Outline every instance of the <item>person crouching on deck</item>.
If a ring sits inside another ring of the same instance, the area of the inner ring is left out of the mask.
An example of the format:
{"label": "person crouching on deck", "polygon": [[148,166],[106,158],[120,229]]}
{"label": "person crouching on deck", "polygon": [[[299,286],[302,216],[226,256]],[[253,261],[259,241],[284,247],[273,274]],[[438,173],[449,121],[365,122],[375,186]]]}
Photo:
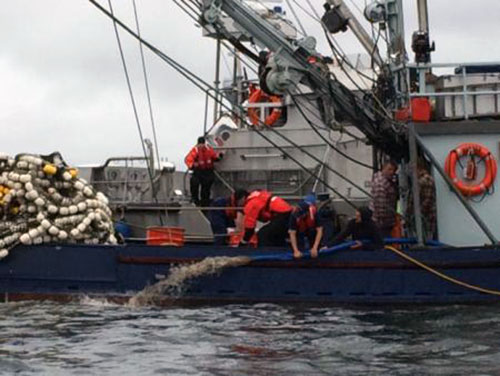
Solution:
{"label": "person crouching on deck", "polygon": [[270,192],[263,190],[257,190],[250,193],[246,198],[244,206],[244,227],[245,231],[240,246],[245,246],[250,240],[255,231],[257,221],[268,222],[257,232],[258,242],[258,246],[286,246],[286,240],[288,233],[288,227],[289,219],[292,208],[285,200],[277,196],[273,196]]}
{"label": "person crouching on deck", "polygon": [[238,189],[228,197],[220,197],[213,200],[211,206],[215,208],[221,208],[220,210],[214,209],[210,211],[208,216],[214,236],[214,244],[218,245],[222,245],[226,244],[228,228],[236,227],[235,221],[236,221],[238,214],[242,214],[237,209],[239,200],[248,196],[248,192],[242,189]]}
{"label": "person crouching on deck", "polygon": [[310,254],[312,258],[316,258],[318,255],[318,251],[323,235],[323,226],[320,220],[315,202],[314,196],[308,195],[305,200],[301,201],[298,205],[292,212],[290,216],[288,233],[289,233],[294,258],[300,258],[302,255],[299,248],[304,247],[305,237],[308,240],[310,249]]}
{"label": "person crouching on deck", "polygon": [[352,240],[357,242],[356,248],[360,248],[363,244],[362,241],[369,241],[370,243],[369,248],[375,249],[379,249],[383,248],[383,240],[380,232],[376,224],[372,219],[372,211],[367,207],[359,207],[355,213],[355,218],[350,220],[344,230],[335,237],[334,243],[337,244],[342,242],[351,235]]}
{"label": "person crouching on deck", "polygon": [[[215,152],[211,146],[207,145],[204,137],[199,137],[197,141],[197,145],[193,147],[185,158],[185,162],[188,168],[193,171],[190,181],[190,190],[193,202],[197,206],[208,206],[210,202],[211,187],[215,179],[214,168],[214,163],[222,159],[223,154]],[[200,187],[201,189],[201,197],[200,194]]]}

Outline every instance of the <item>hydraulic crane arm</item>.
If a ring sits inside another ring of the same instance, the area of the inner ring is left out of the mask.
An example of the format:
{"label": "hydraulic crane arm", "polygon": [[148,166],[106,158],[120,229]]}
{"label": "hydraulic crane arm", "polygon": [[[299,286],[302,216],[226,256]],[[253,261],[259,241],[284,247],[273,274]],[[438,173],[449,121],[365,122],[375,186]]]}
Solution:
{"label": "hydraulic crane arm", "polygon": [[[401,156],[404,152],[401,136],[395,132],[390,119],[382,118],[376,114],[371,103],[366,102],[315,64],[311,64],[310,58],[319,55],[316,51],[314,38],[309,37],[299,40],[290,40],[271,24],[246,5],[240,0],[203,0],[202,9],[204,22],[215,28],[220,34],[225,35],[224,25],[220,20],[223,13],[233,20],[237,27],[262,48],[269,50],[272,54],[267,67],[269,71],[266,80],[268,87],[274,92],[283,94],[289,92],[294,92],[299,82],[303,83],[309,86],[323,98],[325,109],[325,121],[329,126],[333,126],[334,121],[347,122],[355,126],[363,132],[372,144],[396,157]],[[329,118],[328,113],[333,113],[335,118]]]}

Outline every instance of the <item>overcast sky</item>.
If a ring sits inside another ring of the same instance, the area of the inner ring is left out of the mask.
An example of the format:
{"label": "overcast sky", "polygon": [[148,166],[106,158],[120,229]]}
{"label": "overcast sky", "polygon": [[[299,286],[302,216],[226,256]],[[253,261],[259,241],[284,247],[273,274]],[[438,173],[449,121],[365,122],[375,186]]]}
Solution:
{"label": "overcast sky", "polygon": [[[106,158],[116,156],[142,155],[142,151],[114,33],[112,23],[87,0],[16,0],[2,3],[0,10],[0,116],[2,131],[0,151],[13,155],[21,152],[46,153],[59,150],[68,162],[75,165],[102,163]],[[500,21],[500,0],[459,1],[455,0],[429,0],[431,35],[438,50],[433,56],[434,62],[485,61],[500,61]],[[179,169],[185,169],[181,161],[203,128],[205,95],[152,54],[146,52],[153,106],[161,155],[176,163]],[[136,0],[143,37],[209,82],[214,80],[215,41],[201,36],[201,30],[195,26],[193,21],[170,0]],[[151,130],[137,42],[122,33],[122,40],[133,84],[144,134],[151,138]],[[416,29],[416,1],[404,0],[407,48],[412,31]],[[116,15],[134,28],[132,0],[113,0]],[[361,48],[351,35],[342,35],[337,38],[347,53],[362,52]],[[312,19],[297,9],[308,32],[321,39],[318,26]],[[224,54],[223,71],[227,77],[226,61],[230,65],[230,55]],[[321,11],[323,1],[311,0]],[[306,0],[298,0],[304,7],[308,7]],[[366,0],[354,0],[361,7]],[[107,1],[100,1],[107,8]]]}

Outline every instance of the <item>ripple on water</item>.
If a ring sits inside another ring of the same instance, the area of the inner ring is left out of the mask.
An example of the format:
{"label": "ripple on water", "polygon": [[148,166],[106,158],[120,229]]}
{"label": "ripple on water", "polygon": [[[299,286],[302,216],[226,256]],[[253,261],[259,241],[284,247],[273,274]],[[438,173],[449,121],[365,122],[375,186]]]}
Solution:
{"label": "ripple on water", "polygon": [[125,375],[149,374],[186,375],[260,375],[393,374],[410,375],[435,373],[448,374],[498,374],[500,320],[499,307],[478,307],[462,306],[399,308],[310,307],[268,304],[219,306],[188,309],[131,308],[100,301],[82,299],[80,303],[65,304],[24,302],[0,304],[0,374],[33,374],[68,375],[72,374]]}

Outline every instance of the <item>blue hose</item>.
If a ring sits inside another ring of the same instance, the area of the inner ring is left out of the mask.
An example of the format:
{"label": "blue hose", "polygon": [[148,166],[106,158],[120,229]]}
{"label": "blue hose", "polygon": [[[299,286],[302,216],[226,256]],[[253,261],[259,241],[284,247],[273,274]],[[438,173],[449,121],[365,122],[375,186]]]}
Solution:
{"label": "blue hose", "polygon": [[[291,252],[284,253],[280,253],[265,255],[259,255],[250,257],[252,261],[287,261],[294,260],[293,253]],[[319,256],[327,255],[338,251],[345,250],[350,248],[358,242],[354,241],[349,241],[325,249],[319,250]],[[416,244],[417,240],[414,238],[385,238],[384,241],[385,244]],[[443,246],[444,244],[434,240],[426,242],[426,245],[433,246]],[[302,259],[310,258],[310,252],[305,250],[302,254]],[[368,243],[370,242],[363,241],[363,243]]]}
{"label": "blue hose", "polygon": [[[265,255],[259,255],[250,257],[252,261],[287,261],[294,260],[293,253],[291,252],[287,252],[285,253],[281,253]],[[329,248],[320,250],[319,252],[319,256],[330,254],[338,251],[347,249],[356,244],[356,241],[348,241],[350,242],[345,242]],[[310,252],[305,250],[302,254],[302,259],[310,258]]]}

